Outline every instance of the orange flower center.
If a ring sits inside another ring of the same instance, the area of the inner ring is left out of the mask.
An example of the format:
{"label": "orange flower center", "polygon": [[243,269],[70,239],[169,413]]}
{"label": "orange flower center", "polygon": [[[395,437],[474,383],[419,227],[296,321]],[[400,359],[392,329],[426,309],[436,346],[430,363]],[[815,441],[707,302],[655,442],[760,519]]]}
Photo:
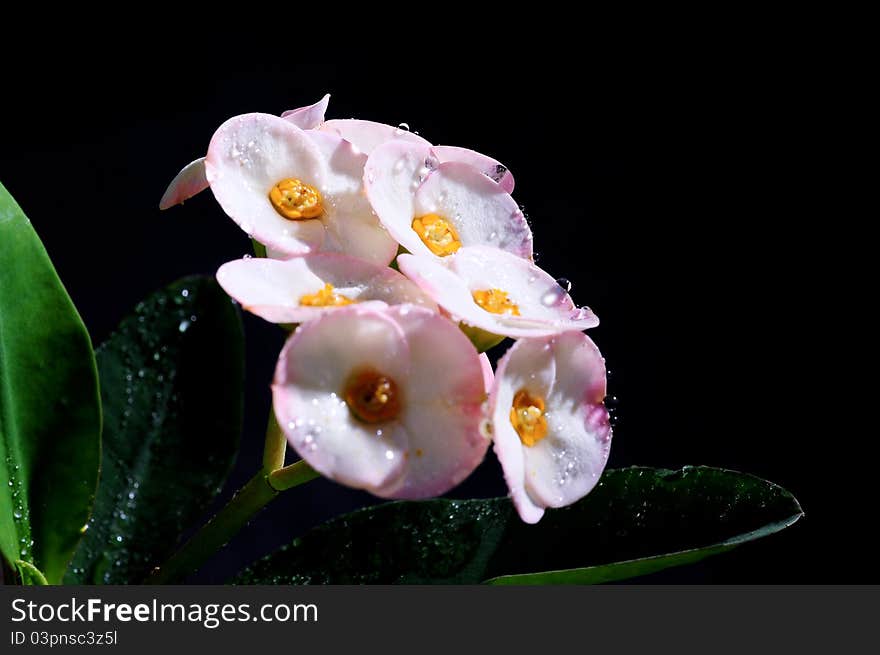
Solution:
{"label": "orange flower center", "polygon": [[401,408],[401,397],[396,381],[370,368],[353,373],[346,384],[343,396],[349,409],[356,418],[367,423],[378,423],[395,419],[399,415]]}
{"label": "orange flower center", "polygon": [[336,293],[333,286],[329,283],[325,283],[324,287],[314,294],[305,294],[299,300],[300,306],[325,307],[334,307],[348,305],[357,302],[341,294]]}
{"label": "orange flower center", "polygon": [[518,307],[508,296],[507,292],[496,288],[491,289],[472,291],[473,300],[484,310],[491,313],[519,316],[520,312]]}
{"label": "orange flower center", "polygon": [[522,443],[528,447],[534,446],[547,435],[548,427],[545,412],[545,400],[540,396],[530,394],[526,389],[522,389],[515,394],[510,412],[510,420]]}
{"label": "orange flower center", "polygon": [[443,257],[455,253],[462,245],[459,236],[451,223],[436,214],[431,213],[414,219],[411,226],[426,246],[436,255]]}
{"label": "orange flower center", "polygon": [[291,220],[302,220],[316,218],[322,214],[323,208],[321,194],[314,186],[307,184],[296,178],[286,178],[275,184],[269,192],[269,199],[276,211],[285,218]]}

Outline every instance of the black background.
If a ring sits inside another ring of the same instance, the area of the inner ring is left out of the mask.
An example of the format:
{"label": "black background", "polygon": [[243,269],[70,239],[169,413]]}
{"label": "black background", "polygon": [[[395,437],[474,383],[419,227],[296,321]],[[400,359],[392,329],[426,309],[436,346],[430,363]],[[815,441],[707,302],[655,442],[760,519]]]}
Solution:
{"label": "black background", "polygon": [[[222,213],[209,192],[165,213],[156,206],[167,184],[185,163],[204,154],[214,129],[232,115],[253,111],[279,113],[332,94],[328,117],[357,117],[410,126],[434,143],[468,146],[504,161],[516,176],[515,199],[525,207],[534,231],[538,263],[554,276],[572,280],[574,300],[592,307],[603,323],[591,333],[608,360],[610,393],[619,398],[610,466],[706,464],[748,471],[784,485],[799,497],[807,517],[788,531],[704,563],[651,576],[645,581],[745,583],[878,581],[867,561],[874,548],[853,527],[855,487],[838,467],[846,462],[834,381],[834,347],[818,331],[830,318],[824,281],[833,264],[806,236],[809,224],[830,219],[821,209],[827,90],[818,85],[824,64],[808,44],[756,43],[751,36],[627,39],[587,51],[571,33],[549,48],[510,36],[503,51],[449,34],[434,41],[414,37],[388,53],[362,41],[354,48],[331,47],[323,33],[320,48],[291,50],[250,65],[237,56],[235,29],[221,47],[195,39],[188,49],[162,57],[110,47],[92,54],[73,46],[54,53],[50,66],[19,51],[5,58],[0,179],[30,216],[97,344],[141,297],[186,273],[213,273],[221,263],[249,252],[247,237]],[[372,501],[369,496],[321,480],[284,495],[193,579],[214,583],[324,519]],[[224,499],[259,466],[271,373],[282,339],[276,329],[248,315],[246,423],[242,450]],[[450,495],[461,497],[504,493],[499,467],[491,454],[478,473]]]}

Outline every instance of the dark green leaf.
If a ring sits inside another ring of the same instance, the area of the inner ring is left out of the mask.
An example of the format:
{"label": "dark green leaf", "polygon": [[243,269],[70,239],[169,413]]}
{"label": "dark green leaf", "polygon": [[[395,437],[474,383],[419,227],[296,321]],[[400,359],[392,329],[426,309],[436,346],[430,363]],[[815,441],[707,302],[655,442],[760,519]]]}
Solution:
{"label": "dark green leaf", "polygon": [[28,563],[43,573],[50,583],[59,583],[91,512],[100,463],[101,411],[95,360],[88,333],[32,226],[6,189],[0,184],[0,551],[10,565],[22,559],[24,563],[15,567],[24,583],[34,582]]}
{"label": "dark green leaf", "polygon": [[592,493],[571,507],[548,511],[538,525],[523,524],[507,499],[457,501],[447,500],[390,503],[361,510],[328,522],[246,570],[235,582],[247,584],[366,584],[475,583],[485,581],[510,584],[573,583],[584,584],[616,580],[690,562],[777,531],[796,521],[803,514],[795,498],[782,488],[750,475],[706,467],[687,467],[677,472],[642,467],[607,471]]}
{"label": "dark green leaf", "polygon": [[71,583],[137,583],[173,551],[183,531],[196,521],[223,484],[237,452],[242,419],[243,377],[243,338],[239,311],[211,278],[195,277],[181,280],[141,302],[97,352],[105,416],[103,466],[95,509],[89,528],[64,581]]}

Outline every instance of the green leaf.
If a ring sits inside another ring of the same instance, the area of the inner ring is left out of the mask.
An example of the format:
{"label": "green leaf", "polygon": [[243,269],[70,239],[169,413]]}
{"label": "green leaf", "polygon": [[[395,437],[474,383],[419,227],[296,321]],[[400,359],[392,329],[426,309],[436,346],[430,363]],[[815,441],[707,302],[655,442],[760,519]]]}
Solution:
{"label": "green leaf", "polygon": [[242,418],[243,386],[243,336],[239,310],[211,278],[195,277],[182,279],[141,302],[99,349],[96,355],[101,376],[105,421],[102,477],[91,522],[64,582],[86,584],[113,584],[138,583],[173,551],[184,530],[192,526],[221,487],[237,454]]}
{"label": "green leaf", "polygon": [[23,572],[19,560],[41,572],[50,583],[59,583],[91,511],[100,464],[101,412],[96,366],[89,335],[29,220],[3,186],[0,184],[0,552],[7,562],[15,567],[26,584],[36,579]]}
{"label": "green leaf", "polygon": [[679,471],[635,467],[608,471],[590,495],[570,507],[548,511],[538,525],[523,524],[507,498],[468,501],[440,500],[389,503],[347,514],[320,526],[244,571],[234,582],[245,584],[368,584],[475,583],[486,581],[497,584],[597,583],[631,577],[690,562],[780,530],[796,521],[803,513],[795,498],[781,487],[747,474],[706,467],[686,467]]}
{"label": "green leaf", "polygon": [[42,572],[30,563],[18,559],[15,563],[18,575],[24,585],[44,586],[49,584]]}

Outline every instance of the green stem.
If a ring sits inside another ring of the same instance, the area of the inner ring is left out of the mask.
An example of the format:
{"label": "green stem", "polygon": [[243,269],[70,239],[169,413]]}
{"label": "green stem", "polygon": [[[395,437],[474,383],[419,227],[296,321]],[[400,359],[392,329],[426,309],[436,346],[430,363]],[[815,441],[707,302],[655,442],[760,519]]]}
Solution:
{"label": "green stem", "polygon": [[272,411],[268,422],[262,469],[211,519],[160,567],[155,568],[146,583],[153,584],[165,584],[177,581],[197,569],[246,525],[256,513],[268,504],[281,492],[295,487],[319,476],[304,460],[285,467],[286,439]]}
{"label": "green stem", "polygon": [[261,509],[280,493],[269,484],[268,477],[264,471],[260,471],[231,499],[227,505],[206,524],[169,559],[160,567],[155,568],[147,581],[148,584],[166,584],[178,581],[186,575],[196,570],[211,556],[231,539]]}
{"label": "green stem", "polygon": [[281,429],[275,416],[274,411],[270,411],[266,434],[263,461],[263,470],[267,475],[282,468],[284,466],[287,444],[286,438]]}
{"label": "green stem", "polygon": [[268,478],[269,485],[278,491],[284,491],[292,488],[316,478],[321,475],[310,467],[303,459],[302,460],[283,468],[277,470],[271,473]]}

